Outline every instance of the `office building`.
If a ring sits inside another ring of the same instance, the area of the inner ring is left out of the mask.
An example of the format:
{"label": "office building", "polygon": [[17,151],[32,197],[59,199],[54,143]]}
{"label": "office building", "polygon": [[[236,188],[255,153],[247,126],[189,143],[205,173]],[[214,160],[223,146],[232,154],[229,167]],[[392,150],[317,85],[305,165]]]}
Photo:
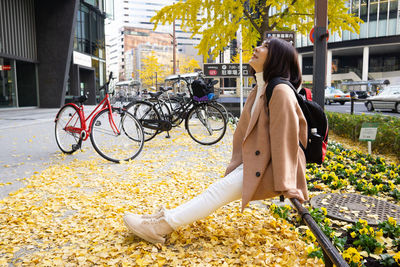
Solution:
{"label": "office building", "polygon": [[1,0],[0,5],[0,107],[26,107],[35,106],[52,108],[59,107],[68,101],[69,96],[89,92],[89,103],[94,104],[96,100],[96,88],[104,83],[105,79],[104,22],[105,16],[105,0]]}
{"label": "office building", "polygon": [[[173,4],[176,1],[170,0],[147,0],[143,1],[137,0],[115,0],[115,20],[106,25],[107,59],[108,71],[118,72],[120,80],[130,79],[130,77],[125,77],[125,53],[133,48],[131,47],[126,47],[126,39],[138,38],[143,40],[143,36],[150,36],[150,32],[153,32],[154,25],[150,20],[162,7]],[[200,36],[191,37],[192,33],[183,31],[180,27],[180,22],[176,21],[175,26],[176,52],[185,54],[195,58],[201,62],[203,58],[197,55],[198,51],[194,48],[200,41]],[[159,25],[154,33],[167,36],[169,42],[165,45],[172,47],[173,41],[173,25]],[[157,39],[150,38],[147,42],[147,45],[160,45]],[[137,30],[128,30],[133,28]]]}
{"label": "office building", "polygon": [[[340,33],[330,34],[328,42],[327,63],[327,85],[338,85],[343,81],[389,80],[390,84],[400,84],[400,5],[398,0],[351,0],[347,2],[349,8],[349,12],[353,13],[360,17],[365,23],[360,24],[360,33],[358,34],[345,30],[341,31]],[[313,46],[308,36],[297,35],[296,44],[302,64],[303,77],[305,84],[312,82],[313,62]]]}

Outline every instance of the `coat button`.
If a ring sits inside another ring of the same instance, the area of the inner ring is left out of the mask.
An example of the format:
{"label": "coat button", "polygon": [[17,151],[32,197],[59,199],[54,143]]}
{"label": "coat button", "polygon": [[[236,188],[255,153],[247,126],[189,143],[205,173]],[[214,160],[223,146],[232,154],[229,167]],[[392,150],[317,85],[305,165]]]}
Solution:
{"label": "coat button", "polygon": [[256,152],[255,150],[255,155],[258,155],[256,156],[260,155],[260,151],[258,149]]}
{"label": "coat button", "polygon": [[256,172],[256,177],[260,177],[261,173],[260,175],[260,172]]}

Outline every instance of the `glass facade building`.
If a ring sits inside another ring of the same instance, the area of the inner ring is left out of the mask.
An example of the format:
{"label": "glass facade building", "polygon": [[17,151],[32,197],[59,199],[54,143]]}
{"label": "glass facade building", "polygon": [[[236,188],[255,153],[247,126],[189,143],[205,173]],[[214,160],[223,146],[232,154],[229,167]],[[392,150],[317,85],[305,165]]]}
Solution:
{"label": "glass facade building", "polygon": [[[372,80],[387,79],[393,84],[400,84],[400,0],[349,0],[347,4],[349,11],[362,19],[364,23],[360,24],[360,30],[359,34],[351,32],[347,30],[330,34],[328,42],[328,63],[332,66],[327,68],[328,74],[328,85],[338,83],[344,80]],[[297,35],[296,45],[301,57],[303,73],[306,81],[310,82],[312,79],[312,67],[313,63],[312,54],[312,49],[313,45],[310,40],[308,35]]]}
{"label": "glass facade building", "polygon": [[67,101],[70,96],[88,92],[93,96],[89,98],[88,104],[96,103],[96,89],[103,85],[106,79],[105,74],[105,46],[104,23],[106,15],[106,7],[113,7],[113,0],[68,0],[58,1],[55,5],[53,0],[0,0],[0,108],[15,107],[59,107]]}
{"label": "glass facade building", "polygon": [[[104,0],[81,0],[77,14],[73,47],[74,51],[68,84],[66,92],[66,100],[68,101],[73,95],[80,95],[86,92],[90,94],[96,94],[96,103],[99,99],[100,93],[94,89],[100,87],[106,82],[106,61],[105,44],[104,21],[106,17]],[[75,61],[77,57],[84,57],[88,60]],[[91,104],[95,104],[92,99]]]}

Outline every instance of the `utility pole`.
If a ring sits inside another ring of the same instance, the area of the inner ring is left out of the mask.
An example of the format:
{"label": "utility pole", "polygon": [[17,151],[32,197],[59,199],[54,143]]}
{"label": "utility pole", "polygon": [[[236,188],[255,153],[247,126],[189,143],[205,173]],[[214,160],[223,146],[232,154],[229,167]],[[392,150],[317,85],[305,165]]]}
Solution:
{"label": "utility pole", "polygon": [[156,90],[156,92],[158,87],[157,78],[157,72],[155,72],[155,78]]}
{"label": "utility pole", "polygon": [[324,109],[324,97],[326,80],[327,44],[327,4],[327,0],[315,0],[315,15],[314,38],[313,61],[313,97],[314,101],[318,103]]}
{"label": "utility pole", "polygon": [[173,42],[173,74],[176,74],[176,43],[175,26],[175,19],[173,22],[173,36],[172,34]]}

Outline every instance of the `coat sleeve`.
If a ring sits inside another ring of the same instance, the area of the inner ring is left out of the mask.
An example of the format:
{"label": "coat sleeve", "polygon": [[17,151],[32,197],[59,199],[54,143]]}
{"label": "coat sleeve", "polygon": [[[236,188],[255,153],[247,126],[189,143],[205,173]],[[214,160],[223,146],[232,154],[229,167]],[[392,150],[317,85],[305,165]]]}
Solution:
{"label": "coat sleeve", "polygon": [[297,173],[299,150],[299,133],[300,129],[299,124],[299,118],[297,112],[297,100],[292,90],[288,85],[280,84],[275,87],[269,103],[270,131],[271,157],[275,192],[276,191],[282,192],[287,198],[298,198],[301,202],[305,200],[302,193],[297,187]]}

